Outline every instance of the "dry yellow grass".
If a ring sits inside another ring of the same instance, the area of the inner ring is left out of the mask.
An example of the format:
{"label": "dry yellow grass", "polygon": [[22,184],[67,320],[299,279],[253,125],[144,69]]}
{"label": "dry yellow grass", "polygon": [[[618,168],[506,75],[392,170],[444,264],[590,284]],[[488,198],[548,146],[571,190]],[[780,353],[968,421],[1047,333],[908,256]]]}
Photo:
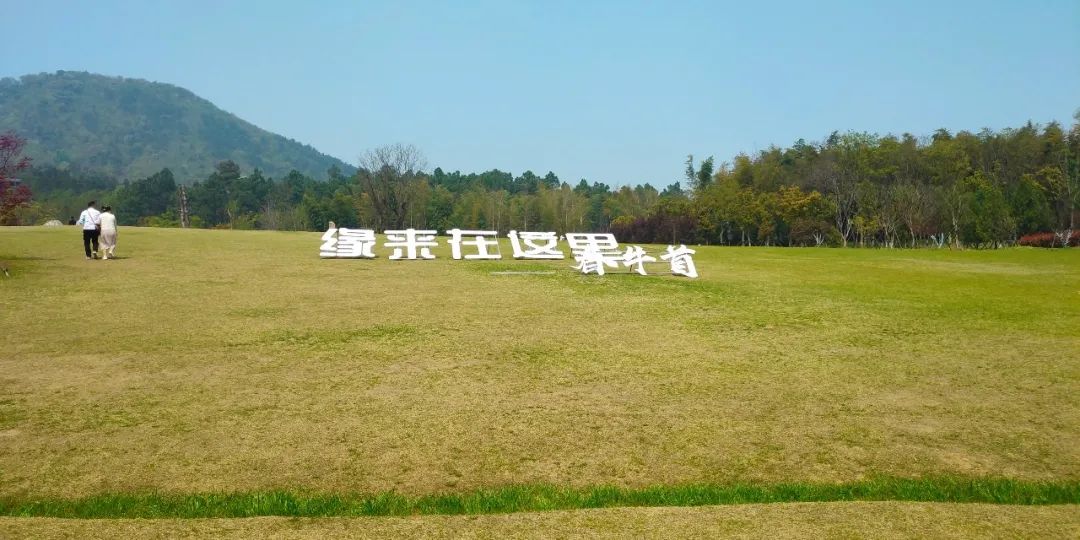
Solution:
{"label": "dry yellow grass", "polygon": [[271,518],[172,520],[73,520],[34,518],[0,518],[0,536],[35,538],[248,538],[485,538],[499,539],[520,538],[823,538],[1075,538],[1080,536],[1080,506],[1051,506],[1043,507],[967,504],[878,502],[874,503],[807,503],[676,508],[629,508],[472,516],[422,516],[403,518],[329,518],[317,519]]}
{"label": "dry yellow grass", "polygon": [[[78,233],[72,229],[0,228],[0,261],[7,260],[15,277],[0,280],[2,351],[0,358],[0,495],[70,497],[110,491],[237,491],[282,488],[328,492],[396,490],[416,494],[519,483],[640,485],[713,481],[843,481],[873,475],[984,475],[1031,479],[1080,479],[1080,250],[968,252],[889,250],[702,248],[697,258],[702,280],[630,276],[580,277],[559,263],[449,261],[445,247],[436,262],[405,262],[377,261],[320,261],[317,233],[123,229],[117,261],[83,261]],[[559,268],[555,276],[492,275],[491,271]]]}

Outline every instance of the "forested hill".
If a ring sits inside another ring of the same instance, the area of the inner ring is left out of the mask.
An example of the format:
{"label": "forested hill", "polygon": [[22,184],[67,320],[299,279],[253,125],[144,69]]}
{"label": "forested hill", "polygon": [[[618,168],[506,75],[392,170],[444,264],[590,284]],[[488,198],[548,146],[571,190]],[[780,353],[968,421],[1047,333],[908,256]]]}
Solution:
{"label": "forested hill", "polygon": [[12,130],[28,140],[27,152],[37,164],[67,165],[99,171],[121,180],[147,177],[168,166],[179,182],[187,183],[204,178],[219,161],[231,160],[247,170],[259,168],[268,176],[282,177],[294,169],[314,178],[325,178],[327,169],[334,166],[349,174],[354,168],[311,147],[259,128],[221,109],[183,88],[144,80],[62,71],[53,74],[42,74],[0,79],[0,133]]}

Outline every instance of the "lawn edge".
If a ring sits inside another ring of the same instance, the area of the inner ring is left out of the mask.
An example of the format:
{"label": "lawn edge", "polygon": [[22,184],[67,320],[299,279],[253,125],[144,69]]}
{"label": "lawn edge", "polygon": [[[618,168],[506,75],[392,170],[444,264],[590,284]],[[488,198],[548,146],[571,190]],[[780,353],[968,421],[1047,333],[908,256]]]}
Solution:
{"label": "lawn edge", "polygon": [[275,490],[244,492],[171,493],[161,492],[127,493],[106,493],[77,498],[0,497],[0,516],[98,519],[123,518],[233,518],[269,516],[296,517],[331,517],[499,514],[521,512],[627,507],[662,507],[807,502],[882,501],[1036,505],[1080,504],[1080,480],[1035,481],[998,478],[940,476],[919,478],[883,477],[840,483],[706,484],[660,485],[638,488],[599,486],[577,488],[548,485],[515,485],[462,492],[412,496],[391,491],[374,494],[341,494],[308,492],[301,490]]}

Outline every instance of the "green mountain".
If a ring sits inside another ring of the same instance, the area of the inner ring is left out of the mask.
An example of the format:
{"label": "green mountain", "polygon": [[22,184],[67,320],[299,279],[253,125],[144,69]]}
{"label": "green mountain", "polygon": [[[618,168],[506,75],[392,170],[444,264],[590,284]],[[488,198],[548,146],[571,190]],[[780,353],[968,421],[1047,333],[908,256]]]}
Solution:
{"label": "green mountain", "polygon": [[325,178],[327,169],[335,166],[349,174],[354,168],[309,146],[259,128],[223,110],[185,89],[167,84],[78,72],[60,71],[54,74],[42,74],[0,79],[0,132],[12,130],[28,140],[27,153],[39,164],[73,166],[100,171],[122,180],[147,177],[166,167],[170,168],[179,182],[189,183],[206,177],[219,161],[232,160],[248,171],[257,167],[269,176],[280,177],[295,169],[314,178]]}

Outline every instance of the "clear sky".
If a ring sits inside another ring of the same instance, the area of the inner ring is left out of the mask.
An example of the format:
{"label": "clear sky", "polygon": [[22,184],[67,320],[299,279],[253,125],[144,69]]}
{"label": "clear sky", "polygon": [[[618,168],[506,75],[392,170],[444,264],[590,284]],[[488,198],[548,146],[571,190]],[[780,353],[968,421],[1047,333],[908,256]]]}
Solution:
{"label": "clear sky", "polygon": [[353,164],[362,150],[391,142],[414,143],[425,152],[430,169],[555,172],[565,181],[587,178],[614,184],[650,182],[659,187],[681,178],[686,154],[728,161],[737,153],[788,145],[799,137],[818,142],[835,129],[925,135],[940,127],[955,130],[1018,126],[1027,121],[1069,123],[1080,104],[1080,0],[953,1],[743,1],[735,2],[529,1],[338,2],[66,1],[4,2],[4,51],[0,58],[0,77],[65,69],[126,76],[176,84],[261,127],[304,142]]}

